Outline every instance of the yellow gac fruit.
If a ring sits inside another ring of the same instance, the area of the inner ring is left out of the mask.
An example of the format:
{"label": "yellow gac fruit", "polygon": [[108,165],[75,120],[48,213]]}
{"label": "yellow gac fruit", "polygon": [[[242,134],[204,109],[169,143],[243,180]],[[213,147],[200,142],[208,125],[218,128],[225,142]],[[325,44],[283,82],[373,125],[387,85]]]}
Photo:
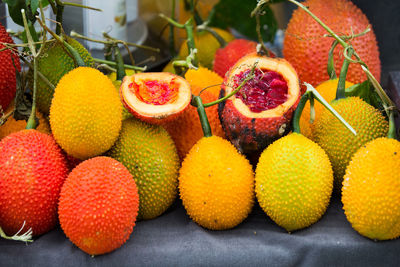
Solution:
{"label": "yellow gac fruit", "polygon": [[325,212],[329,202],[333,186],[333,171],[328,157],[321,147],[314,142],[302,135],[297,133],[293,133],[279,139],[265,149],[262,153],[257,164],[255,180],[256,185],[255,188],[257,198],[261,207],[268,216],[280,226],[284,228],[289,232],[307,227],[319,220]]}
{"label": "yellow gac fruit", "polygon": [[338,190],[341,186],[343,177],[345,170],[353,155],[362,145],[376,138],[385,136],[388,130],[388,122],[381,112],[358,97],[349,97],[331,102],[331,106],[354,128],[357,134],[355,135],[348,129],[335,117],[327,110],[323,110],[319,119],[315,122],[314,135],[315,142],[319,144],[327,153],[331,162],[333,168],[335,179],[335,185]]}
{"label": "yellow gac fruit", "polygon": [[237,151],[233,145],[226,140],[216,136],[201,138],[192,148],[183,162],[180,170],[179,183],[179,190],[182,201],[188,215],[197,223],[203,227],[213,230],[221,230],[233,228],[242,222],[248,215],[252,208],[254,200],[254,178],[252,168],[247,159]]}
{"label": "yellow gac fruit", "polygon": [[122,112],[122,105],[118,93],[110,79],[96,69],[87,67],[80,67],[71,71],[62,78],[56,87],[50,110],[50,123],[52,132],[57,143],[70,155],[79,159],[86,159],[103,153],[110,149],[118,137],[121,128]]}
{"label": "yellow gac fruit", "polygon": [[356,231],[362,235],[371,239],[382,240],[393,239],[400,236],[400,142],[394,139],[384,138],[377,138],[361,147],[354,155],[346,170],[343,182],[342,195],[343,209],[348,220]]}

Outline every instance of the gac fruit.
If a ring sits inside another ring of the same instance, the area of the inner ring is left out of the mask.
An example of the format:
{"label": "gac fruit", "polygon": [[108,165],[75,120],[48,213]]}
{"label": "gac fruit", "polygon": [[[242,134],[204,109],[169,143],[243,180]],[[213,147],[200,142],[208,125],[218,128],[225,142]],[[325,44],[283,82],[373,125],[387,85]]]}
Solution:
{"label": "gac fruit", "polygon": [[252,67],[256,65],[253,77],[234,95],[219,104],[219,117],[227,138],[234,144],[237,149],[243,153],[248,154],[260,152],[271,142],[281,137],[289,131],[291,118],[300,98],[300,88],[296,71],[293,68],[286,60],[277,58],[270,58],[253,53],[243,57],[230,69],[221,88],[220,98],[228,95],[238,87],[251,72]]}
{"label": "gac fruit", "polygon": [[133,230],[138,212],[139,204],[139,197],[137,188],[132,176],[122,163],[108,157],[100,156],[85,161],[78,165],[68,176],[63,186],[60,194],[59,209],[59,218],[62,230],[71,241],[82,250],[91,255],[97,255],[110,252],[118,248],[124,244],[131,234]]}

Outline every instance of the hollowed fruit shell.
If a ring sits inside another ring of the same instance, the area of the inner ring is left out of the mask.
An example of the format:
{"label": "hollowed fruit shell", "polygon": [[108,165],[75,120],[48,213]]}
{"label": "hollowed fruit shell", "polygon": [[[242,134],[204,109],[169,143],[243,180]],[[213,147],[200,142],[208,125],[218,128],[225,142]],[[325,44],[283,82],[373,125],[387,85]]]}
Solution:
{"label": "hollowed fruit shell", "polygon": [[[232,142],[239,151],[246,154],[259,153],[269,144],[280,137],[289,132],[291,119],[301,96],[299,83],[297,74],[291,64],[284,59],[264,57],[254,53],[242,57],[229,71],[221,88],[220,98],[227,95],[237,87],[240,82],[235,82],[240,76],[244,76],[245,71],[249,72],[257,61],[256,77],[271,71],[273,79],[269,80],[262,80],[266,76],[261,76],[261,83],[268,83],[268,87],[270,91],[264,91],[266,95],[274,95],[275,91],[271,94],[271,90],[281,90],[269,85],[276,79],[281,83],[286,82],[287,90],[284,94],[285,97],[280,99],[280,103],[272,105],[272,107],[265,107],[260,109],[259,102],[255,103],[259,106],[250,108],[242,100],[244,98],[241,90],[233,96],[219,104],[219,116],[227,138]],[[243,93],[250,92],[249,90],[261,90],[260,83],[254,81],[246,83],[248,89]],[[265,102],[271,100],[266,97]]]}
{"label": "hollowed fruit shell", "polygon": [[124,77],[123,81],[120,88],[120,96],[125,107],[136,117],[149,123],[156,124],[175,119],[178,115],[186,109],[190,103],[191,99],[191,91],[189,83],[181,77],[171,73],[155,72],[153,73],[139,73]]}

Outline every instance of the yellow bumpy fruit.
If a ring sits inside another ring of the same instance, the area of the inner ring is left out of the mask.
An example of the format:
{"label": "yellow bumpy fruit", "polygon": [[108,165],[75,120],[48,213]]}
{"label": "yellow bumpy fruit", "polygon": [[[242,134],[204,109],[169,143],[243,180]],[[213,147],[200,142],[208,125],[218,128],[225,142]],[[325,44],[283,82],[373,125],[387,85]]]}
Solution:
{"label": "yellow bumpy fruit", "polygon": [[122,112],[122,105],[120,101],[118,93],[110,79],[99,71],[95,69],[87,67],[79,67],[66,74],[60,81],[56,87],[50,110],[50,126],[55,139],[60,146],[70,155],[79,159],[86,159],[103,153],[110,149],[118,137],[121,128]]}
{"label": "yellow bumpy fruit", "polygon": [[254,178],[252,168],[247,159],[237,151],[233,145],[226,140],[216,136],[204,137],[197,142],[190,151],[184,160],[180,171],[179,182],[180,197],[189,216],[198,224],[206,228],[214,230],[222,230],[232,228],[242,222],[248,215],[252,208],[254,200]]}
{"label": "yellow bumpy fruit", "polygon": [[400,142],[396,140],[387,138],[378,138],[361,147],[354,155],[346,170],[343,182],[342,195],[343,208],[347,218],[354,229],[362,235],[371,239],[384,240],[398,238],[400,234]]}
{"label": "yellow bumpy fruit", "polygon": [[261,207],[271,219],[289,232],[307,227],[320,219],[325,212],[332,192],[333,184],[333,171],[328,157],[321,147],[309,139],[297,133],[293,133],[275,141],[261,155],[256,170],[256,195]]}

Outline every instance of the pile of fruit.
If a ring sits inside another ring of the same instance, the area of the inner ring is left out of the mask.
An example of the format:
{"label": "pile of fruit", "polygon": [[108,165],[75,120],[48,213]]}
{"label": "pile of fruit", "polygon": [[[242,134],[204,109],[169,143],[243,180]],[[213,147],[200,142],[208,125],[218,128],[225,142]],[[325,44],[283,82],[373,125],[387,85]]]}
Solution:
{"label": "pile of fruit", "polygon": [[[400,143],[395,139],[394,108],[379,84],[380,74],[379,54],[375,36],[366,18],[350,0],[308,0],[294,12],[286,32],[283,50],[284,58],[278,58],[255,41],[238,39],[226,30],[194,24],[191,18],[180,21],[167,20],[178,29],[187,32],[188,40],[181,45],[179,55],[161,72],[143,72],[131,66],[135,70],[127,75],[116,39],[109,38],[106,43],[108,71],[114,72],[108,75],[84,47],[73,38],[46,28],[39,17],[35,18],[54,38],[34,43],[28,29],[25,33],[28,41],[19,51],[4,28],[0,24],[0,123],[0,217],[1,237],[26,241],[51,231],[58,223],[68,239],[91,256],[108,253],[122,246],[130,237],[137,220],[150,220],[162,215],[179,196],[190,218],[205,229],[218,230],[234,228],[246,219],[256,202],[275,223],[290,232],[307,227],[317,222],[325,212],[333,193],[341,197],[345,214],[354,229],[362,235],[375,240],[393,239],[400,236]],[[265,1],[259,1],[253,14],[260,17]],[[322,27],[308,12],[325,19]],[[28,108],[26,121],[22,120],[23,107]],[[29,29],[24,12],[24,26]],[[21,70],[20,58],[26,68]]]}

